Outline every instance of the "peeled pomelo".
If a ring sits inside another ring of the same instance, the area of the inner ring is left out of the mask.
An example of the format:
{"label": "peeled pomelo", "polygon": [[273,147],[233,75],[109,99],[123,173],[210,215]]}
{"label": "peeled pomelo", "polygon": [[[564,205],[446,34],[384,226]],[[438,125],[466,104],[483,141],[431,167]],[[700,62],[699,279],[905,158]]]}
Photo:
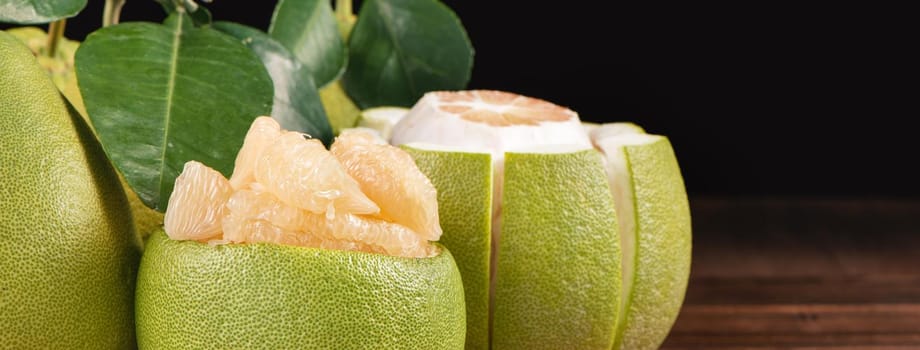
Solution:
{"label": "peeled pomelo", "polygon": [[134,302],[134,284],[140,253],[141,242],[132,225],[128,203],[117,176],[87,124],[65,100],[28,48],[7,33],[0,32],[0,173],[0,314],[0,347],[14,349],[124,349],[135,347]]}
{"label": "peeled pomelo", "polygon": [[315,348],[460,349],[464,344],[466,324],[461,276],[450,253],[433,242],[441,236],[435,189],[403,150],[377,141],[373,135],[357,131],[344,132],[332,145],[333,153],[303,134],[282,130],[272,118],[262,116],[254,121],[241,149],[230,180],[199,162],[188,162],[177,180],[167,208],[164,232],[151,238],[138,277],[138,331],[140,348]]}
{"label": "peeled pomelo", "polygon": [[444,245],[453,252],[463,276],[467,303],[467,349],[545,348],[654,349],[664,340],[680,309],[689,272],[690,252],[690,219],[685,190],[674,154],[665,137],[648,135],[637,125],[623,123],[584,127],[573,111],[539,100],[494,90],[427,93],[394,128],[391,143],[404,145],[438,190]]}

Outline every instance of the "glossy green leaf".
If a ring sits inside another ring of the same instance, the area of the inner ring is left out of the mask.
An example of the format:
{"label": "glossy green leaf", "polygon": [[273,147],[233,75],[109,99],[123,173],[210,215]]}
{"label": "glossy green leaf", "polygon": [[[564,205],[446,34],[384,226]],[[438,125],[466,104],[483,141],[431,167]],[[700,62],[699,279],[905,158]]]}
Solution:
{"label": "glossy green leaf", "polygon": [[101,29],[90,35],[76,52],[76,70],[81,93],[93,124],[108,155],[146,205],[164,212],[176,178],[186,161],[197,160],[229,176],[237,153],[252,121],[260,115],[270,115],[273,92],[271,79],[258,57],[236,39],[213,29],[192,27],[189,16],[173,14],[162,25],[151,23],[127,23]]}
{"label": "glossy green leaf", "polygon": [[372,0],[364,2],[349,40],[349,66],[343,78],[345,89],[361,108],[388,105],[411,107],[425,92],[435,90],[456,90],[465,88],[471,74],[473,59],[473,49],[465,31],[457,16],[445,5],[435,0]]}
{"label": "glossy green leaf", "polygon": [[345,47],[329,0],[280,0],[277,5],[269,29],[269,33],[273,38],[286,47],[311,71],[317,87],[322,87],[339,77],[345,67],[346,61]]}
{"label": "glossy green leaf", "polygon": [[277,120],[284,129],[303,132],[321,140],[325,145],[330,146],[333,137],[331,128],[322,105],[310,71],[304,66],[283,46],[274,40],[267,34],[255,28],[231,22],[215,22],[213,27],[238,39],[258,55],[271,76],[274,84],[274,104],[272,110],[272,117]]}
{"label": "glossy green leaf", "polygon": [[49,23],[64,18],[72,17],[78,14],[87,4],[87,0],[0,0],[0,22],[27,24]]}

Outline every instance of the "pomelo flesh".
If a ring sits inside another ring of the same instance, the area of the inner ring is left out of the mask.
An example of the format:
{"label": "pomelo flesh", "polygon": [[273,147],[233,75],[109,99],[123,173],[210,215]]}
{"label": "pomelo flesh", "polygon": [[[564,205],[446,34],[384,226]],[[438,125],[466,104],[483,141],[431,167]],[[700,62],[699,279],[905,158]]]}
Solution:
{"label": "pomelo flesh", "polygon": [[264,242],[336,249],[357,250],[408,257],[429,257],[437,254],[437,249],[428,242],[438,240],[442,232],[439,225],[436,192],[433,186],[406,152],[380,141],[371,133],[359,130],[349,130],[339,135],[328,152],[316,139],[308,139],[301,133],[282,130],[274,118],[260,117],[254,120],[237,157],[233,175],[229,181],[219,173],[198,162],[188,162],[175,184],[166,215],[165,231],[172,239],[207,241],[222,243]]}
{"label": "pomelo flesh", "polygon": [[0,230],[0,349],[124,349],[135,347],[134,304],[134,284],[142,243],[133,226],[128,204],[117,176],[88,125],[64,99],[28,48],[6,32],[0,33],[0,119]]}

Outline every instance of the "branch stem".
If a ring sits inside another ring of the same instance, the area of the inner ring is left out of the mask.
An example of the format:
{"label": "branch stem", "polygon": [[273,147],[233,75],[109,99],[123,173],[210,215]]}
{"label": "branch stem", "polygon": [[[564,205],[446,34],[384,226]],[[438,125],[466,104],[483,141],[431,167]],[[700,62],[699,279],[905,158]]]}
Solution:
{"label": "branch stem", "polygon": [[117,24],[119,23],[120,17],[121,12],[126,0],[106,0],[104,7],[103,14],[103,27],[106,27]]}
{"label": "branch stem", "polygon": [[49,23],[46,46],[44,53],[45,56],[53,58],[56,55],[59,44],[63,38],[66,25],[66,19],[62,19],[57,21]]}

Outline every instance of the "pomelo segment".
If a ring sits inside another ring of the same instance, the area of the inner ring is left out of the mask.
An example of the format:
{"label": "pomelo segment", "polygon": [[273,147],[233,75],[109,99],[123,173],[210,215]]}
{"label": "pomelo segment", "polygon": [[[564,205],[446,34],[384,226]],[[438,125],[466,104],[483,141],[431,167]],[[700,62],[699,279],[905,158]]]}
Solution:
{"label": "pomelo segment", "polygon": [[[690,268],[692,246],[691,237],[691,221],[688,200],[676,157],[667,138],[657,135],[625,134],[593,140],[606,155],[611,186],[617,198],[621,221],[620,230],[623,240],[624,262],[624,302],[622,303],[616,349],[654,349],[660,346],[677,317],[685,294]],[[621,206],[632,207],[621,210]]]}
{"label": "pomelo segment", "polygon": [[305,140],[304,135],[293,132],[286,132],[265,148],[255,164],[255,179],[286,204],[318,214],[329,213],[331,218],[338,211],[357,214],[377,214],[380,208],[364,194],[355,180],[348,175],[343,167],[335,157],[327,151],[320,141],[313,139]]}
{"label": "pomelo segment", "polygon": [[138,345],[140,349],[364,349],[369,347],[384,349],[462,349],[465,335],[465,316],[461,277],[450,253],[445,250],[432,258],[414,259],[359,252],[309,248],[272,244],[248,244],[210,245],[194,241],[172,241],[161,231],[150,237],[140,268],[137,287],[137,323]]}
{"label": "pomelo segment", "polygon": [[430,178],[437,191],[441,227],[446,234],[442,235],[440,243],[450,248],[459,268],[463,282],[466,305],[466,348],[471,349],[489,349],[489,308],[491,237],[492,163],[490,154],[453,151],[432,145],[418,144],[402,146],[414,159],[420,170]]}
{"label": "pomelo segment", "polygon": [[437,193],[430,181],[418,168],[409,154],[398,148],[385,144],[379,144],[377,138],[370,132],[352,129],[343,131],[336,139],[330,150],[333,155],[342,163],[348,174],[358,182],[362,191],[380,207],[380,215],[383,219],[406,226],[428,240],[437,240],[442,232],[439,222],[437,199]]}
{"label": "pomelo segment", "polygon": [[333,144],[333,155],[316,140],[306,139],[302,133],[284,131],[273,118],[261,117],[254,120],[238,156],[230,182],[219,173],[198,162],[189,162],[177,180],[166,217],[165,231],[172,239],[207,241],[213,244],[238,243],[272,243],[334,249],[354,250],[407,257],[430,257],[438,254],[438,250],[427,241],[438,240],[442,233],[438,220],[437,194],[430,182],[418,169],[410,156],[400,149],[378,141],[372,133],[357,130],[344,133]]}
{"label": "pomelo segment", "polygon": [[168,205],[170,209],[165,216],[164,225],[173,239],[190,240],[206,240],[222,234],[221,223],[226,211],[225,205],[234,190],[222,174],[198,162],[190,161],[185,164],[182,173],[176,178],[173,195],[169,199]]}
{"label": "pomelo segment", "polygon": [[239,190],[250,183],[255,182],[254,170],[256,163],[261,157],[264,150],[271,145],[279,138],[282,132],[279,124],[275,119],[268,117],[259,117],[254,120],[248,131],[243,144],[235,160],[233,173],[230,179],[231,184],[235,190]]}

